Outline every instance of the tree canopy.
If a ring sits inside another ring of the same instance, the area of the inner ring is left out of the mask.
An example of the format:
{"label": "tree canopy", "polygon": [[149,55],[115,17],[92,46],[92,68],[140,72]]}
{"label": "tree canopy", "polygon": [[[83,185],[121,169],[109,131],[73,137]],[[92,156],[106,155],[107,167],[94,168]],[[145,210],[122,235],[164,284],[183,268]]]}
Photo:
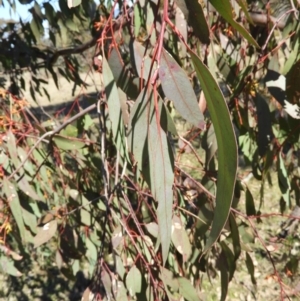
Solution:
{"label": "tree canopy", "polygon": [[[298,294],[297,289],[287,290],[286,285],[294,286],[299,257],[291,254],[291,245],[287,246],[288,259],[284,272],[278,270],[266,238],[256,230],[268,215],[288,214],[293,207],[292,223],[299,218],[297,209],[300,201],[300,109],[299,94],[300,67],[298,2],[291,0],[276,1],[212,0],[137,1],[133,3],[124,1],[63,0],[38,2],[30,0],[20,0],[19,4],[28,5],[31,16],[28,20],[0,19],[0,219],[0,269],[10,275],[23,278],[27,271],[23,262],[46,256],[69,279],[84,269],[91,280],[82,297],[84,301],[92,296],[97,300],[198,300],[203,298],[203,277],[214,278],[219,272],[220,286],[218,299],[225,300],[230,291],[230,283],[240,266],[246,267],[253,286],[257,285],[253,258],[257,242],[266,254],[280,290],[280,299]],[[23,92],[28,89],[33,99],[39,94],[51,101],[52,91],[48,89],[49,78],[53,79],[57,88],[62,77],[73,83],[73,89],[87,86],[84,74],[95,72],[102,88],[96,93],[85,95],[85,106],[76,99],[71,105],[63,104],[63,114],[45,112],[38,116],[25,99]],[[280,193],[277,198],[278,211],[269,207],[265,192],[267,185],[272,185],[275,176]],[[284,233],[273,230],[273,242],[279,246],[287,236],[295,241],[295,231],[289,225]],[[254,196],[248,177],[243,176],[245,169],[259,184],[259,194]],[[0,4],[15,9],[16,1],[2,0]],[[293,276],[286,280],[289,271]]]}

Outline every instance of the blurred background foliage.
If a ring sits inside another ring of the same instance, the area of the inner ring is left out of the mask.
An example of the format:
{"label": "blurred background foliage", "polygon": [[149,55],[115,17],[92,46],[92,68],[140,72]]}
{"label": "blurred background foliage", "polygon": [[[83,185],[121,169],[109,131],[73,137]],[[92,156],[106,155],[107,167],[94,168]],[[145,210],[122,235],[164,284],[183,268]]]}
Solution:
{"label": "blurred background foliage", "polygon": [[[299,105],[299,2],[291,0],[171,1],[139,1],[135,2],[78,0],[41,1],[21,0],[20,4],[27,6],[31,16],[26,20],[14,20],[0,16],[0,257],[1,282],[0,297],[4,300],[152,300],[247,300],[298,299],[300,294],[298,269],[300,241],[297,232],[299,218],[300,184],[300,121],[287,114],[280,99],[275,99],[266,87],[268,69],[286,78],[286,84],[280,91],[295,111]],[[83,91],[87,84],[83,75],[95,72],[102,88],[85,98],[85,106],[76,101],[63,110],[56,108],[49,112],[45,104],[38,115],[24,96],[24,91],[29,91],[34,101],[39,94],[51,102],[53,92],[47,87],[52,78],[58,90],[60,78],[64,78]],[[16,9],[16,1],[2,0],[0,5]],[[257,261],[262,258],[266,261],[260,267]],[[269,289],[267,296],[263,293],[267,285]]]}

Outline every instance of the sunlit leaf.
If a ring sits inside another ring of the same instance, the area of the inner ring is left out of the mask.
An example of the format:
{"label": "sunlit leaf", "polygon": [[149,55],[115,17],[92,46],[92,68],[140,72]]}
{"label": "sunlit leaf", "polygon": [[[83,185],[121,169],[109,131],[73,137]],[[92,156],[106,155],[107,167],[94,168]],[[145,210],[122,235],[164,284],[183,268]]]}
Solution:
{"label": "sunlit leaf", "polygon": [[44,226],[39,228],[37,233],[35,237],[34,238],[34,247],[36,248],[47,242],[56,234],[57,226],[57,221],[55,220],[53,220],[48,223],[44,224]]}
{"label": "sunlit leaf", "polygon": [[217,184],[216,205],[212,227],[209,237],[206,243],[205,250],[208,250],[218,238],[227,220],[230,210],[234,191],[237,168],[237,149],[236,140],[228,108],[218,85],[206,67],[195,53],[190,52],[191,57],[206,98],[208,107],[214,127],[217,139],[218,149],[218,171]]}
{"label": "sunlit leaf", "polygon": [[189,122],[193,124],[197,127],[201,129],[205,129],[205,124],[204,117],[202,113],[199,108],[196,96],[191,83],[188,78],[185,72],[178,64],[174,59],[167,51],[163,50],[160,63],[159,74],[163,90],[167,98],[174,102],[174,105],[176,109],[181,115],[184,118]]}
{"label": "sunlit leaf", "polygon": [[85,143],[82,141],[75,139],[70,139],[70,138],[57,135],[53,138],[53,140],[59,149],[64,150],[72,150],[79,149],[85,146]]}
{"label": "sunlit leaf", "polygon": [[14,265],[14,261],[8,257],[5,256],[1,254],[0,259],[0,272],[2,273],[6,273],[16,277],[18,277],[22,276],[22,273],[19,271],[17,269]]}
{"label": "sunlit leaf", "polygon": [[260,48],[256,41],[255,40],[245,28],[240,24],[235,21],[233,15],[232,8],[231,4],[229,0],[209,0],[209,1],[226,21],[231,24],[233,28],[234,28],[252,45],[258,48]]}
{"label": "sunlit leaf", "polygon": [[[168,142],[167,136],[160,126],[160,115],[157,121],[154,115],[148,129],[148,150],[149,158],[150,180],[150,187],[153,197],[158,203],[157,214],[159,229],[160,240],[161,238],[163,262],[165,263],[168,255],[171,238],[171,224],[172,216],[173,194],[172,186],[174,181],[173,164],[173,157],[171,149]],[[156,112],[156,114],[160,114],[160,112]]]}
{"label": "sunlit leaf", "polygon": [[198,301],[199,299],[199,297],[195,289],[189,280],[183,277],[179,277],[178,280],[179,291],[180,293],[186,300],[191,301]]}
{"label": "sunlit leaf", "polygon": [[67,3],[68,3],[68,7],[70,8],[75,7],[81,4],[81,0],[68,0]]}
{"label": "sunlit leaf", "polygon": [[183,261],[187,261],[187,260],[191,254],[192,251],[190,242],[184,226],[183,225],[181,219],[176,215],[174,215],[172,221],[172,241],[177,250],[183,257]]}
{"label": "sunlit leaf", "polygon": [[22,213],[22,208],[20,204],[19,198],[15,187],[14,184],[8,181],[6,177],[2,179],[3,186],[3,190],[7,198],[7,201],[9,205],[11,211],[19,229],[21,238],[25,241],[25,228]]}
{"label": "sunlit leaf", "polygon": [[126,277],[126,286],[131,296],[135,296],[136,293],[140,293],[141,292],[142,284],[142,275],[139,269],[134,265],[133,265],[129,271]]}

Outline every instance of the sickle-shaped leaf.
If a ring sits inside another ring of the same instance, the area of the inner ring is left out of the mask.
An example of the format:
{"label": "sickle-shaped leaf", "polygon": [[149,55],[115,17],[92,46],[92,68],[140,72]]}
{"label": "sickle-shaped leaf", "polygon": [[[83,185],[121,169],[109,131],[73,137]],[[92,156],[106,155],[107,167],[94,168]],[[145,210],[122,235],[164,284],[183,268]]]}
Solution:
{"label": "sickle-shaped leaf", "polygon": [[201,129],[205,129],[205,124],[204,117],[202,113],[199,108],[196,96],[192,86],[186,74],[183,70],[174,59],[167,51],[163,50],[162,53],[160,62],[159,75],[164,93],[165,93],[166,97],[173,101],[176,109],[186,120],[193,124],[197,127]]}
{"label": "sickle-shaped leaf", "polygon": [[252,45],[258,48],[260,48],[256,41],[244,27],[238,23],[233,19],[232,7],[229,0],[209,0],[211,3],[219,13],[227,22],[231,24],[231,26],[235,29]]}
{"label": "sickle-shaped leaf", "polygon": [[230,117],[230,114],[223,96],[218,85],[207,68],[196,54],[192,52],[190,52],[191,57],[206,98],[208,107],[212,120],[217,138],[218,150],[218,175],[217,182],[216,205],[211,232],[205,247],[206,252],[217,240],[227,220],[230,211],[234,189],[237,166],[237,146],[234,132]]}

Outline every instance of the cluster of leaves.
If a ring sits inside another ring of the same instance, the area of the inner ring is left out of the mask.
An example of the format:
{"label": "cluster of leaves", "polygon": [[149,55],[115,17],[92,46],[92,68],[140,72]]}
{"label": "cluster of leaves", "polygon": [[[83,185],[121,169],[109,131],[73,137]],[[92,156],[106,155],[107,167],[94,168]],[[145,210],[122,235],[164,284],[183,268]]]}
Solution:
{"label": "cluster of leaves", "polygon": [[[95,268],[93,283],[84,293],[84,301],[92,294],[98,298],[124,300],[129,297],[147,300],[200,300],[202,274],[216,275],[219,269],[221,282],[221,300],[225,300],[229,284],[239,263],[244,260],[254,285],[254,266],[250,254],[254,246],[254,222],[258,220],[264,201],[264,186],[270,179],[270,172],[275,166],[282,195],[279,200],[283,210],[292,206],[294,200],[299,201],[299,123],[274,106],[275,101],[268,97],[262,81],[267,68],[287,74],[289,100],[297,99],[299,87],[293,84],[299,65],[299,23],[290,17],[283,31],[272,25],[259,30],[254,26],[245,1],[226,1],[210,0],[217,14],[205,10],[197,0],[167,2],[139,1],[131,9],[119,3],[120,15],[114,20],[115,2],[100,6],[95,20],[91,21],[93,37],[83,47],[50,51],[36,47],[42,38],[42,22],[46,17],[50,27],[49,37],[55,48],[58,34],[62,37],[67,30],[75,31],[73,23],[86,21],[92,1],[68,1],[60,0],[60,11],[55,11],[49,2],[44,3],[45,14],[36,2],[31,10],[33,17],[31,21],[11,28],[12,33],[6,37],[9,27],[2,27],[3,44],[7,39],[6,55],[0,55],[3,69],[10,71],[17,87],[24,71],[24,55],[14,51],[26,51],[30,58],[25,67],[34,73],[42,60],[42,67],[50,72],[57,82],[57,72],[81,85],[76,76],[79,64],[76,55],[97,44],[97,70],[102,76],[104,88],[96,102],[99,119],[97,125],[83,110],[59,127],[53,122],[40,123],[28,114],[24,101],[6,90],[1,93],[0,123],[1,131],[0,159],[1,169],[0,217],[2,225],[0,229],[1,247],[0,267],[8,273],[17,276],[21,275],[14,262],[26,254],[36,252],[45,243],[52,243],[53,259],[65,275],[75,274],[87,259],[90,265],[90,276]],[[237,140],[246,164],[252,166],[253,175],[261,181],[260,204],[256,204],[247,183],[236,177],[238,157]],[[188,145],[192,151],[194,161],[202,167],[194,178],[180,158]],[[189,133],[183,137],[178,133],[174,119],[178,114],[190,123]],[[200,157],[192,144],[195,136],[200,136],[204,155]],[[55,61],[60,56],[64,57],[66,71],[55,67]],[[21,41],[26,47],[11,47],[12,41]],[[245,209],[238,203],[245,193]],[[186,141],[178,150],[176,139]],[[32,94],[39,89],[35,86],[31,86]],[[228,99],[224,98],[225,91],[230,91]],[[36,55],[35,48],[43,55]],[[39,84],[42,80],[33,76]],[[274,273],[280,277],[275,267]]]}

